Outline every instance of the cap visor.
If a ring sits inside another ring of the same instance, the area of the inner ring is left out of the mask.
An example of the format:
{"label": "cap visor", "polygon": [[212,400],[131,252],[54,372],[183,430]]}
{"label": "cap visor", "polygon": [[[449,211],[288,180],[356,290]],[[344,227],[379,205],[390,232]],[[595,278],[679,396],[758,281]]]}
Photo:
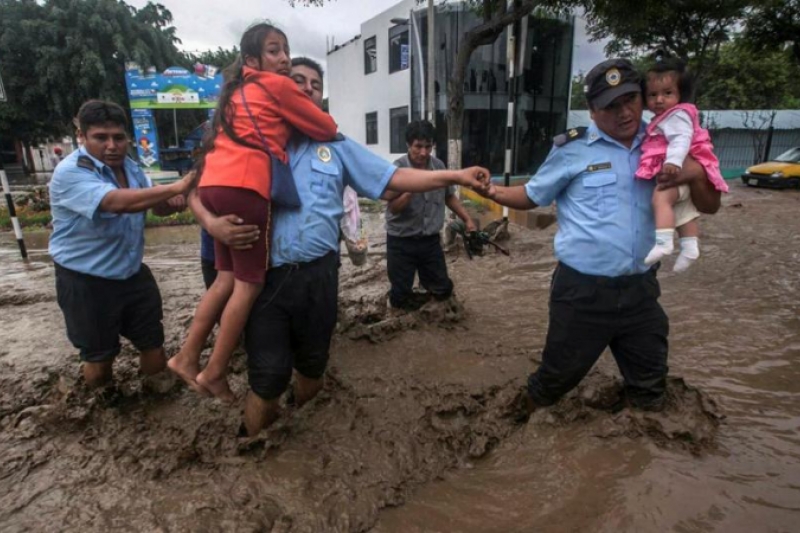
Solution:
{"label": "cap visor", "polygon": [[608,106],[614,100],[620,96],[628,94],[641,92],[641,86],[636,83],[626,83],[605,91],[592,100],[593,107],[602,109]]}

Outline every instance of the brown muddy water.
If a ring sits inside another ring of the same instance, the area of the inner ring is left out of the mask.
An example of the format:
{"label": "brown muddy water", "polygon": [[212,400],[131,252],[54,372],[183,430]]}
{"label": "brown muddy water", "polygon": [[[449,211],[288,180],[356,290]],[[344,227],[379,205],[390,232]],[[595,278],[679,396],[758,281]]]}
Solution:
{"label": "brown muddy water", "polygon": [[[800,246],[800,193],[748,189],[735,183],[718,216],[703,218],[702,259],[685,276],[661,270],[662,302],[671,319],[670,400],[666,413],[610,412],[620,377],[607,355],[580,388],[552,408],[539,411],[526,423],[519,423],[515,397],[536,364],[544,341],[554,226],[540,231],[511,226],[510,258],[491,253],[470,262],[462,251],[448,255],[459,300],[424,307],[414,314],[387,313],[385,264],[379,224],[371,227],[369,262],[364,267],[342,266],[340,330],[333,344],[330,376],[321,395],[302,409],[290,411],[256,440],[237,440],[240,409],[199,398],[172,381],[142,382],[130,347],[126,346],[115,367],[119,395],[98,398],[82,387],[75,350],[68,343],[54,293],[52,267],[46,256],[46,233],[27,234],[32,263],[20,262],[11,235],[0,235],[0,531],[372,531],[376,532],[637,531],[797,531],[800,527]],[[196,227],[148,230],[147,259],[163,292],[168,352],[176,351],[201,290]],[[232,365],[232,385],[240,396],[247,389],[242,355]]]}

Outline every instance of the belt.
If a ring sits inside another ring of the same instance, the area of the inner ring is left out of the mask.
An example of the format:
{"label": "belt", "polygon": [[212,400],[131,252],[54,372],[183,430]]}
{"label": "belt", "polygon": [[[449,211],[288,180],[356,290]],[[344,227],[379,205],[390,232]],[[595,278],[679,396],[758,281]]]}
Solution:
{"label": "belt", "polygon": [[329,258],[337,255],[337,252],[331,251],[322,256],[307,262],[288,262],[275,267],[270,267],[270,271],[281,272],[289,272],[299,270],[301,270],[318,265],[329,259]]}
{"label": "belt", "polygon": [[655,276],[660,264],[654,265],[651,269],[644,273],[611,277],[607,276],[588,275],[576,270],[562,262],[557,265],[556,276],[561,278],[583,284],[593,285],[614,288],[623,288],[637,285],[647,278]]}

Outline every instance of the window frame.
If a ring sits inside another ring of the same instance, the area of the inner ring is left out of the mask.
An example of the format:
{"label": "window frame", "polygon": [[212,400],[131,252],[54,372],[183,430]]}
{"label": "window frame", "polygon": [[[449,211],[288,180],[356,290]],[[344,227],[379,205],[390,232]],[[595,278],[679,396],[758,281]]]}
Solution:
{"label": "window frame", "polygon": [[[405,153],[407,152],[407,146],[405,140],[405,130],[409,122],[409,105],[389,109],[390,131],[390,153],[394,154]],[[405,121],[402,125],[399,131],[395,131],[395,119],[401,110],[404,112],[405,117]]]}
{"label": "window frame", "polygon": [[389,66],[389,73],[391,74],[410,69],[410,47],[409,50],[409,58],[404,69],[401,62],[402,55],[398,49],[398,55],[396,63],[393,60],[393,53],[392,44],[395,39],[400,38],[405,34],[405,43],[408,48],[409,44],[409,28],[408,24],[399,24],[389,28],[388,33],[389,38],[388,42]]}
{"label": "window frame", "polygon": [[[364,74],[367,75],[377,72],[378,68],[377,43],[377,37],[375,35],[364,40],[363,56],[364,64]],[[368,52],[370,48],[367,47],[371,45],[374,55],[371,62],[370,57]],[[370,66],[375,67],[371,70],[368,70]]]}
{"label": "window frame", "polygon": [[[376,145],[379,143],[378,122],[378,115],[377,110],[373,112],[369,112],[365,114],[365,145]],[[374,137],[372,140],[370,137],[370,122],[374,123]]]}

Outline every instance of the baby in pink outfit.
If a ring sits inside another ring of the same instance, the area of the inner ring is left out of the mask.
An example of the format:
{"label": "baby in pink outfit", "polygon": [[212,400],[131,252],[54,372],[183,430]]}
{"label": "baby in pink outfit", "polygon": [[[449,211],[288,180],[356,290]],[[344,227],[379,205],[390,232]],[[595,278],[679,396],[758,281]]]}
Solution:
{"label": "baby in pink outfit", "polygon": [[[648,126],[642,148],[642,155],[636,177],[642,179],[651,179],[660,173],[677,174],[681,169],[687,155],[692,156],[705,170],[708,178],[718,191],[727,192],[728,188],[720,172],[718,159],[714,154],[708,131],[699,125],[697,108],[689,102],[693,95],[693,81],[682,63],[675,60],[660,60],[647,73],[645,96],[647,107],[656,115]],[[680,238],[680,252],[674,266],[674,272],[686,271],[699,256],[697,218],[701,215],[692,202],[688,184],[673,188],[654,191],[653,200],[656,229],[656,243],[645,259],[645,264],[653,264],[674,252],[674,236],[676,227]]]}

